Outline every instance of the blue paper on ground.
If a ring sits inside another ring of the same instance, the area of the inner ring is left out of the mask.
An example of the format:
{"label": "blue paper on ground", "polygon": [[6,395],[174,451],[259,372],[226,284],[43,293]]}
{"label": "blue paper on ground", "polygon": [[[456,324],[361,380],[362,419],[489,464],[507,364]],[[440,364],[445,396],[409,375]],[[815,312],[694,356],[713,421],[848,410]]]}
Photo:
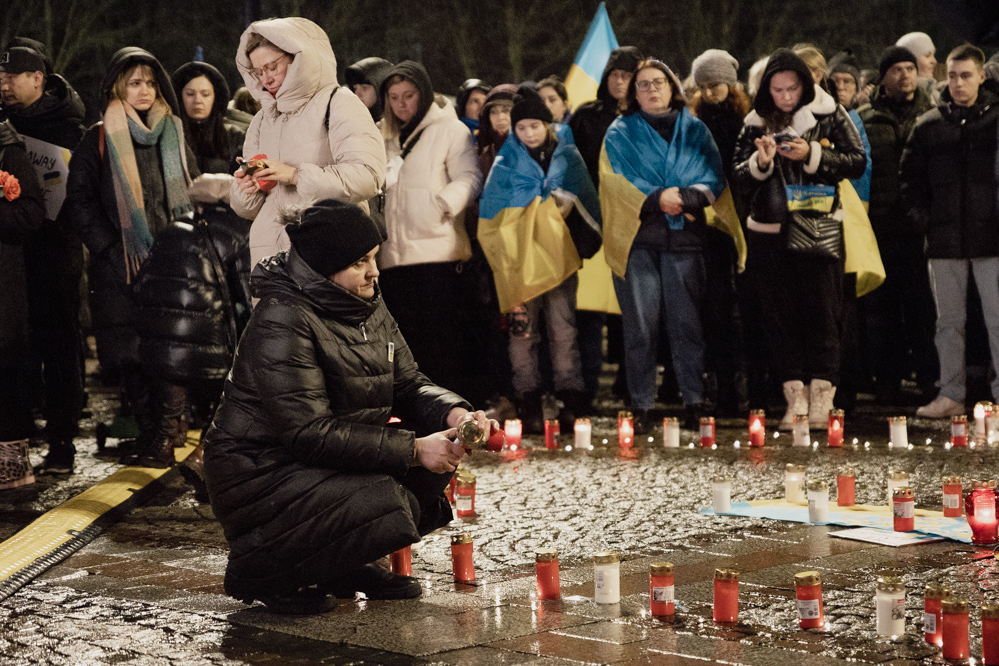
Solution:
{"label": "blue paper on ground", "polygon": [[[892,512],[885,506],[856,505],[852,507],[830,506],[829,521],[821,524],[855,527],[869,527],[894,533]],[[733,501],[730,512],[717,515],[727,515],[764,518],[792,522],[809,523],[807,506],[789,503],[783,500],[763,500],[749,503]],[[922,509],[915,509],[915,532],[939,537],[971,544],[971,531],[965,518],[944,517],[941,512]],[[716,515],[712,508],[703,508],[698,512],[705,515]]]}

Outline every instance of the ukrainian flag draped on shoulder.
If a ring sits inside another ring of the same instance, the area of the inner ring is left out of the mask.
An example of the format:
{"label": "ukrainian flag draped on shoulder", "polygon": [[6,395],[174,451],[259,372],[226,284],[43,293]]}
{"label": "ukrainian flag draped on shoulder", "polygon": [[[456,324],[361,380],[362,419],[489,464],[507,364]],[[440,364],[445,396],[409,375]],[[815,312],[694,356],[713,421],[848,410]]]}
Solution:
{"label": "ukrainian flag draped on shoulder", "polygon": [[555,125],[558,141],[547,174],[512,132],[496,157],[481,196],[478,239],[493,271],[501,311],[505,312],[556,287],[581,268],[582,262],[552,194],[573,200],[577,211],[599,226],[600,212],[597,194],[567,126]]}
{"label": "ukrainian flag draped on shoulder", "polygon": [[[657,189],[673,187],[696,187],[705,194],[713,209],[708,218],[709,222],[733,236],[739,254],[740,266],[744,266],[745,242],[730,192],[726,186],[720,154],[707,127],[686,109],[682,109],[677,119],[671,141],[667,143],[639,113],[617,118],[607,130],[600,158],[600,199],[604,225],[604,246],[606,261],[616,275],[624,277],[631,246],[641,224],[639,213],[646,198]],[[686,222],[683,215],[666,216],[671,229],[682,229]]]}

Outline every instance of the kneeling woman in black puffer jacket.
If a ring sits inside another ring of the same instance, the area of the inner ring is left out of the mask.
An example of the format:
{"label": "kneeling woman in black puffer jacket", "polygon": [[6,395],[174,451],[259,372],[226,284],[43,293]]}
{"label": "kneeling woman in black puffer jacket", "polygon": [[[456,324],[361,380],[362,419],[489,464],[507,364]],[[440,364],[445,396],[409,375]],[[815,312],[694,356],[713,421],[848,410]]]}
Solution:
{"label": "kneeling woman in black puffer jacket", "polygon": [[[737,141],[733,179],[751,200],[751,214],[747,221],[748,253],[747,274],[759,301],[768,338],[772,370],[781,377],[788,409],[779,427],[790,430],[794,415],[807,414],[812,428],[826,428],[835,393],[840,360],[840,325],[844,274],[843,213],[838,186],[841,180],[861,177],[866,167],[866,155],[857,130],[844,107],[814,83],[808,66],[790,50],[778,49],[769,58],[753,108]],[[788,202],[807,192],[823,194],[814,198],[818,210],[801,214],[839,223],[831,225],[830,244],[838,249],[838,257],[822,257],[793,250],[786,240],[792,223]],[[811,186],[825,186],[825,192]]]}
{"label": "kneeling woman in black puffer jacket", "polygon": [[[328,199],[304,210],[298,223],[287,226],[292,249],[260,262],[253,270],[251,286],[259,301],[244,332],[214,422],[205,437],[205,469],[211,503],[231,548],[225,579],[226,593],[247,603],[259,598],[275,612],[314,613],[330,609],[330,596],[353,598],[357,591],[377,600],[420,596],[421,587],[414,579],[389,573],[370,563],[449,523],[453,515],[443,492],[464,451],[451,440],[460,421],[474,418],[482,428],[499,428],[457,395],[431,383],[420,370],[378,290],[375,256],[384,237],[368,216],[357,206]],[[428,435],[386,427],[392,413]]]}

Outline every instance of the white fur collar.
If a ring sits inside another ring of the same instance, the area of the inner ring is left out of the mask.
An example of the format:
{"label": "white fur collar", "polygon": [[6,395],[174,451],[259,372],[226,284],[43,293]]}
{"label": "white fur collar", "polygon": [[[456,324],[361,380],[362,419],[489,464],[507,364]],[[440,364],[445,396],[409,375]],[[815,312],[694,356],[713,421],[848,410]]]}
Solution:
{"label": "white fur collar", "polygon": [[[802,135],[817,124],[816,115],[828,115],[835,112],[838,104],[837,100],[815,84],[815,97],[812,102],[798,110],[793,116],[791,126],[799,135]],[[754,109],[746,117],[743,123],[747,126],[762,127],[766,124]]]}

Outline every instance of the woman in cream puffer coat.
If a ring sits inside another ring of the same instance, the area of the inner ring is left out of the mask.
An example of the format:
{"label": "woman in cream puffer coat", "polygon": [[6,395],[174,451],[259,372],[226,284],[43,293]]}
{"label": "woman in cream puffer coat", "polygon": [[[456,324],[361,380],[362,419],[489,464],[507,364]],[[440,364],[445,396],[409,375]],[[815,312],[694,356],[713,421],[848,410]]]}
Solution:
{"label": "woman in cream puffer coat", "polygon": [[[316,24],[304,18],[280,18],[252,23],[242,35],[235,61],[248,89],[262,107],[249,126],[242,154],[247,159],[265,153],[268,168],[254,174],[255,179],[279,181],[272,191],[264,192],[251,182],[243,188],[238,177],[231,188],[231,206],[239,216],[253,220],[249,241],[252,264],[291,247],[277,213],[284,207],[329,197],[362,206],[380,190],[385,178],[385,154],[383,141],[366,107],[350,90],[338,86],[336,60],[326,33]],[[253,52],[264,63],[254,63]]]}

